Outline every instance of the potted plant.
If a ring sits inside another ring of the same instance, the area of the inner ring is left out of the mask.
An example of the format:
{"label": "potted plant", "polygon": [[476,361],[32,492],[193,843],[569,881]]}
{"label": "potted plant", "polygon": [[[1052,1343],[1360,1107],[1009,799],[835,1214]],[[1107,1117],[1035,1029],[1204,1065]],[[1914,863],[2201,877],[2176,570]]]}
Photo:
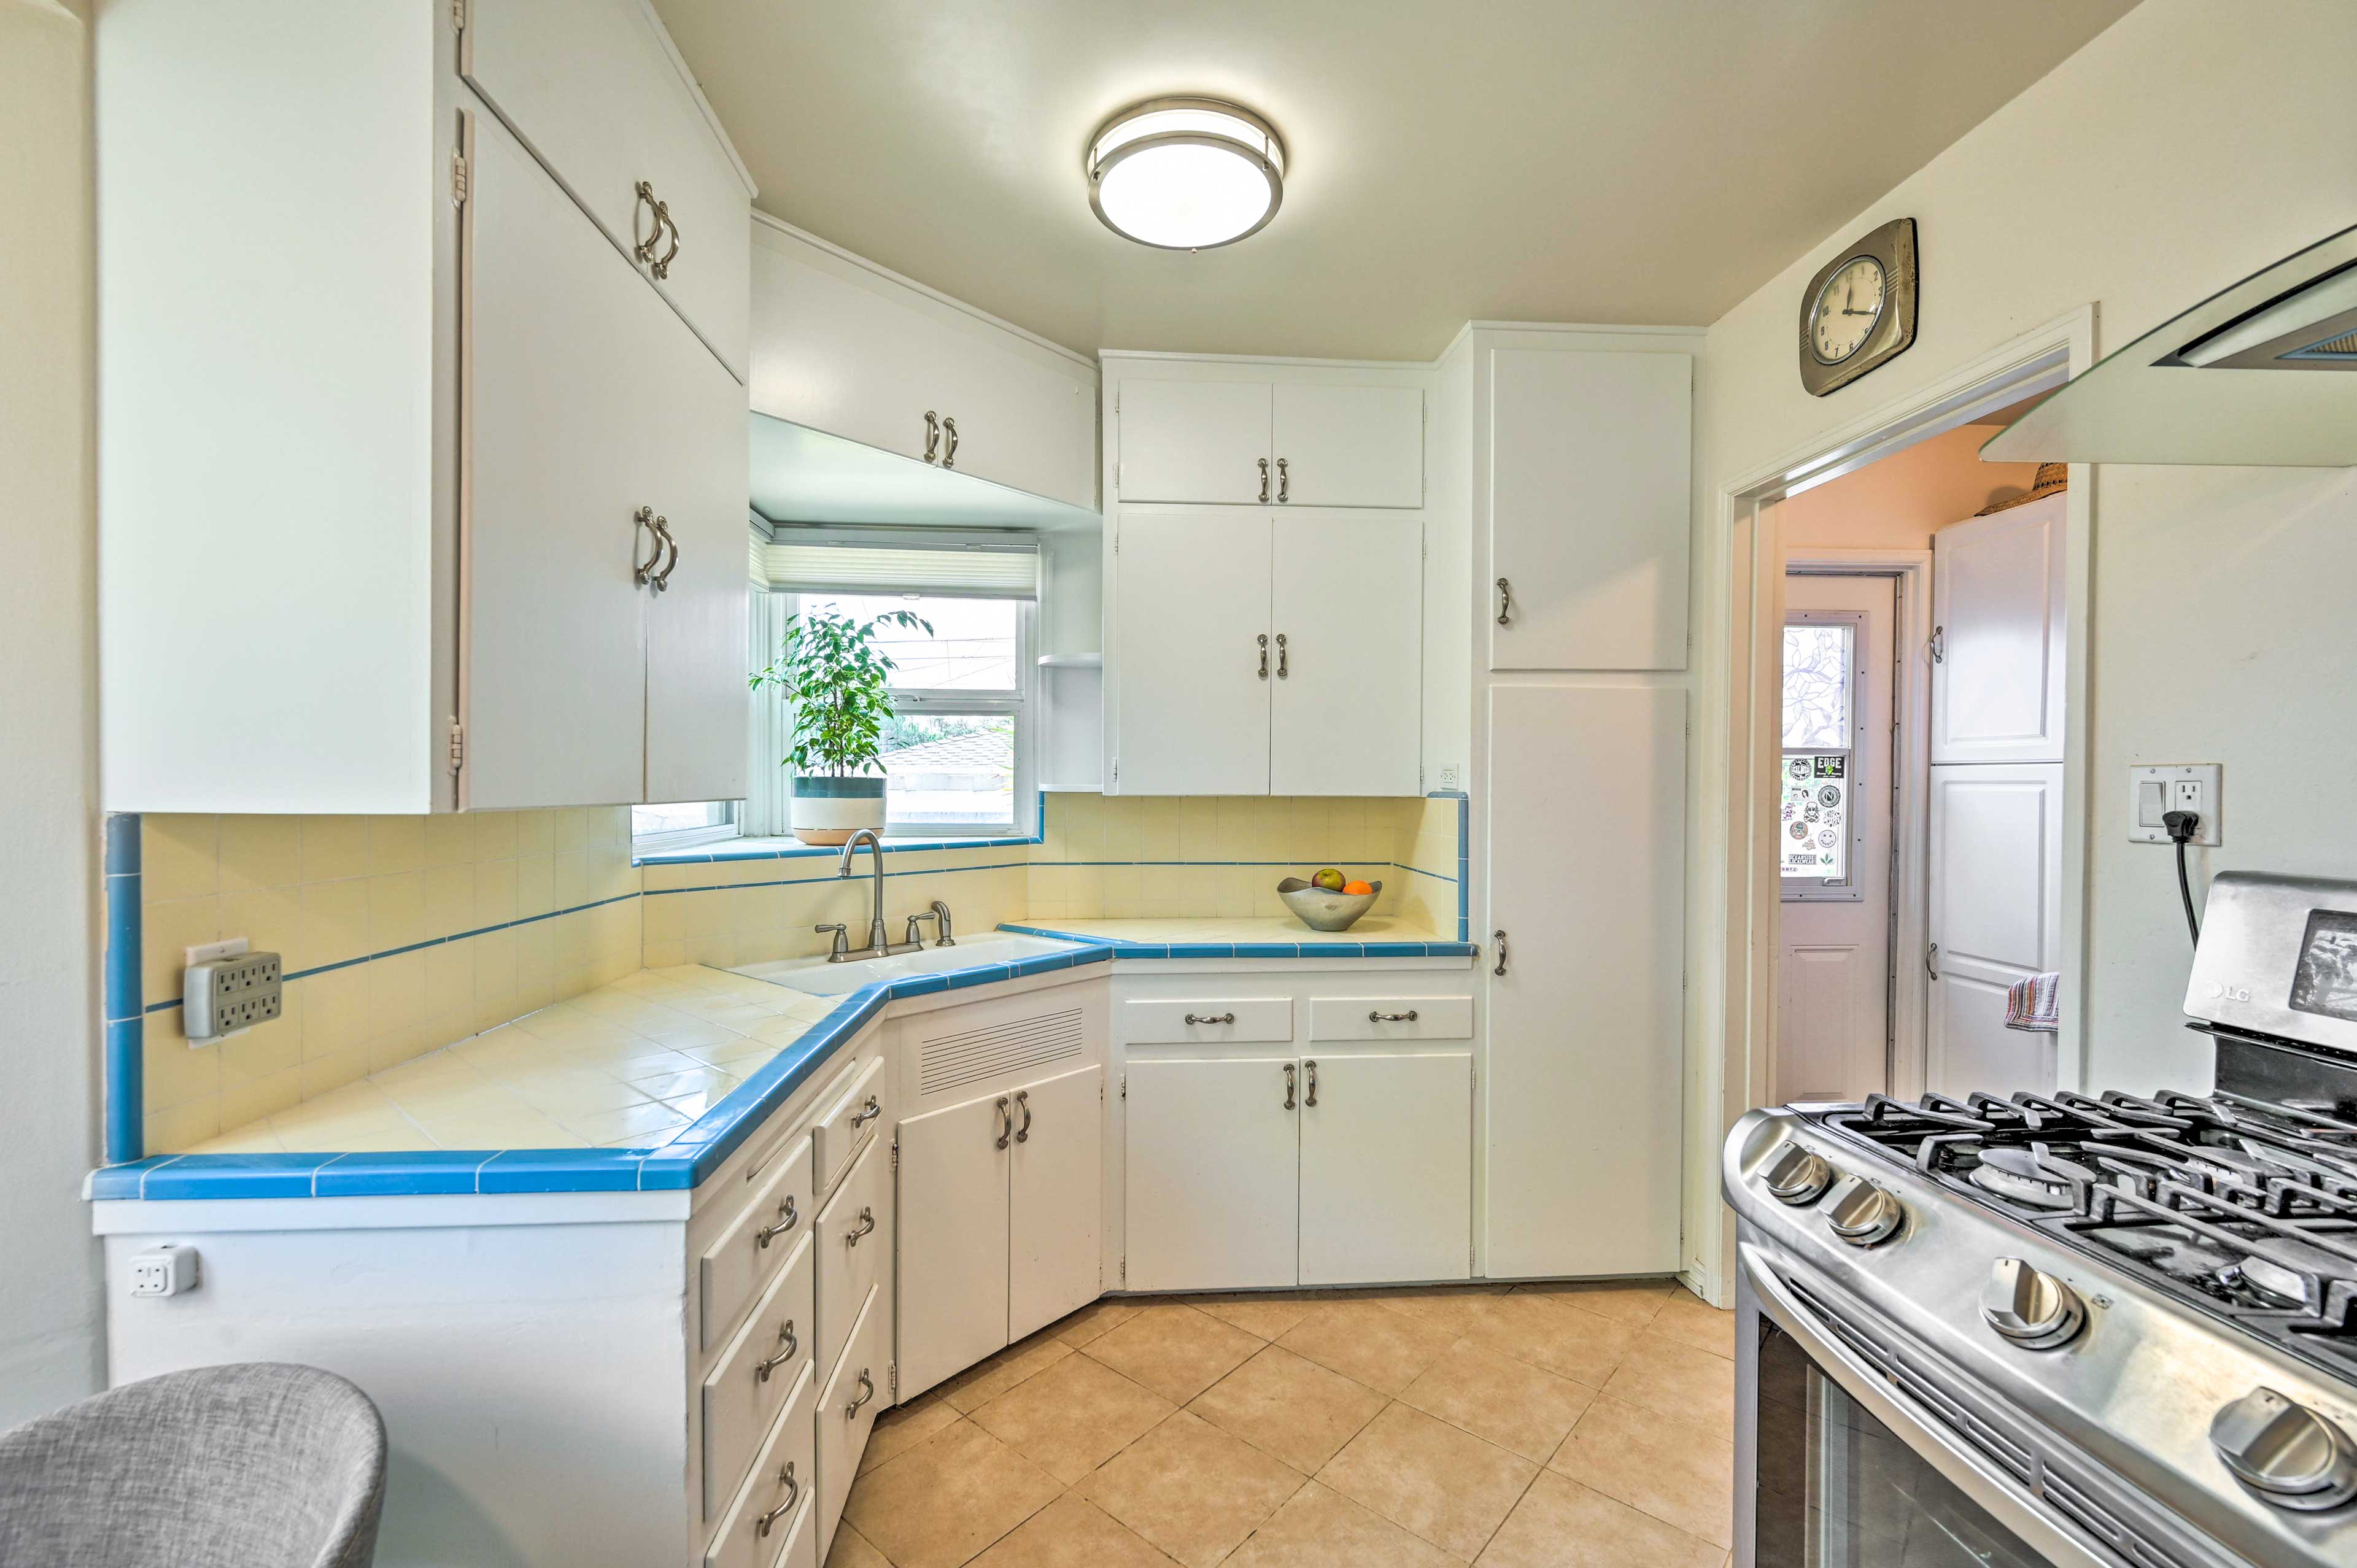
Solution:
{"label": "potted plant", "polygon": [[888,681],[897,663],[877,645],[877,631],[888,626],[932,632],[931,625],[909,610],[888,611],[863,621],[822,604],[790,618],[776,661],[749,676],[751,688],[775,687],[789,700],[792,714],[791,746],[780,765],[793,768],[790,823],[793,836],[812,845],[840,845],[863,826],[882,832],[886,819],[885,779],[879,753],[884,728],[892,716]]}

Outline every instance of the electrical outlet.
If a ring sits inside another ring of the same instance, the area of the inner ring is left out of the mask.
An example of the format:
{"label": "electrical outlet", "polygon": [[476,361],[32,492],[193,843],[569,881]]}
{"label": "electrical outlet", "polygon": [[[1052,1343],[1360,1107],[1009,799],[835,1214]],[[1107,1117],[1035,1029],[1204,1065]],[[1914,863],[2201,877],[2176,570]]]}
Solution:
{"label": "electrical outlet", "polygon": [[183,1029],[192,1047],[280,1017],[284,1007],[280,954],[248,951],[189,964],[184,972]]}
{"label": "electrical outlet", "polygon": [[2216,764],[2136,766],[2130,768],[2129,835],[2132,842],[2165,845],[2171,843],[2163,817],[2169,811],[2190,811],[2199,819],[2191,844],[2212,848],[2222,843],[2222,765]]}
{"label": "electrical outlet", "polygon": [[130,1259],[130,1294],[135,1297],[169,1297],[195,1290],[200,1282],[200,1260],[196,1248],[185,1245],[167,1245],[145,1249]]}

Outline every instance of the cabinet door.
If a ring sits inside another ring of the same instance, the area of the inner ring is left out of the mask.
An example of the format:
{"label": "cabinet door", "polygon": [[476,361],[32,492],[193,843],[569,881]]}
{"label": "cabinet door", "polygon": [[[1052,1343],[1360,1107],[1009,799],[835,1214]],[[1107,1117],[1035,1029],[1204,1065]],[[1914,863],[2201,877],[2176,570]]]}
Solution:
{"label": "cabinet door", "polygon": [[1411,796],[1420,790],[1421,699],[1422,523],[1414,517],[1365,516],[1325,517],[1284,514],[1274,520],[1271,625],[1277,649],[1276,677],[1271,683],[1270,793],[1303,796]]}
{"label": "cabinet door", "polygon": [[1968,762],[2059,762],[2063,760],[2065,499],[2060,495],[1991,516],[1952,524],[1934,532],[1933,605],[1937,654],[1932,668],[1932,762],[1935,765]]}
{"label": "cabinet door", "polygon": [[1466,1051],[1407,1056],[1320,1056],[1304,1060],[1300,1126],[1300,1283],[1306,1285],[1462,1279],[1471,1273],[1471,1058]]}
{"label": "cabinet door", "polygon": [[1132,380],[1118,383],[1115,493],[1122,501],[1257,504],[1274,499],[1276,486],[1273,469],[1265,467],[1272,456],[1272,389],[1268,383]]}
{"label": "cabinet door", "polygon": [[1488,841],[1491,929],[1507,932],[1506,974],[1482,973],[1488,991],[1486,1272],[1494,1277],[1664,1273],[1677,1269],[1680,1236],[1684,799],[1684,693],[1669,687],[1497,686],[1491,693]]}
{"label": "cabinet door", "polygon": [[647,596],[648,663],[645,689],[646,800],[657,802],[737,800],[746,793],[751,705],[747,689],[748,589],[747,578],[748,439],[744,389],[683,328],[675,327],[664,336],[663,351],[640,363],[651,477],[645,492],[676,542],[676,560],[666,564],[663,590]]}
{"label": "cabinet door", "polygon": [[633,581],[634,510],[643,502],[643,366],[664,353],[679,324],[567,197],[495,121],[474,115],[473,180],[463,225],[468,291],[462,398],[467,429],[461,652],[468,731],[461,800],[475,810],[636,801],[643,789],[644,594]]}
{"label": "cabinet door", "polygon": [[1261,511],[1210,513],[1130,510],[1122,513],[1116,536],[1114,637],[1117,735],[1113,781],[1115,792],[1159,795],[1261,795],[1269,792],[1269,715],[1275,653],[1261,646],[1270,628],[1270,518]]}
{"label": "cabinet door", "polygon": [[1298,1065],[1289,1057],[1131,1061],[1126,1102],[1126,1286],[1135,1292],[1236,1289],[1295,1284],[1297,1277],[1297,1095],[1287,1096],[1287,1077]]}
{"label": "cabinet door", "polygon": [[957,442],[952,453],[944,436],[943,453],[955,471],[1092,510],[1097,510],[1096,472],[1098,455],[1095,380],[1082,367],[959,313],[961,322],[939,327],[926,360],[941,413],[955,421]]}
{"label": "cabinet door", "polygon": [[901,1396],[911,1397],[1008,1344],[1008,1145],[1002,1144],[1010,1097],[994,1094],[909,1119],[900,1124],[899,1309]]}
{"label": "cabinet door", "polygon": [[2061,965],[2062,764],[1934,766],[1931,773],[1928,940],[1935,945],[1927,1046],[1927,1088],[1943,1093],[2054,1091],[2055,1035],[2008,1030],[2003,1024],[2008,986]]}
{"label": "cabinet door", "polygon": [[823,1563],[828,1552],[877,1416],[890,1402],[889,1378],[893,1351],[893,1313],[888,1287],[870,1291],[831,1379],[823,1385],[814,1420],[819,1536],[816,1554]]}
{"label": "cabinet door", "polygon": [[471,0],[459,41],[462,74],[587,209],[616,247],[628,255],[652,230],[651,215],[636,192],[642,180],[667,207],[678,244],[667,231],[655,255],[669,255],[663,277],[647,275],[737,378],[747,368],[749,194],[673,61],[651,11],[630,0]]}
{"label": "cabinet door", "polygon": [[1276,500],[1311,506],[1419,509],[1423,504],[1423,393],[1414,387],[1278,384],[1274,388],[1273,453],[1282,465]]}
{"label": "cabinet door", "polygon": [[1101,1291],[1103,1196],[1103,1069],[1093,1066],[1018,1089],[1012,1109],[1019,1129],[1009,1153],[1008,1339],[1017,1340],[1095,1299]]}
{"label": "cabinet door", "polygon": [[1504,625],[1497,623],[1497,591],[1491,584],[1488,626],[1491,670],[1675,670],[1684,666],[1690,519],[1691,361],[1689,355],[1497,349],[1492,360],[1492,435],[1490,456],[1491,579],[1507,578],[1512,605]]}

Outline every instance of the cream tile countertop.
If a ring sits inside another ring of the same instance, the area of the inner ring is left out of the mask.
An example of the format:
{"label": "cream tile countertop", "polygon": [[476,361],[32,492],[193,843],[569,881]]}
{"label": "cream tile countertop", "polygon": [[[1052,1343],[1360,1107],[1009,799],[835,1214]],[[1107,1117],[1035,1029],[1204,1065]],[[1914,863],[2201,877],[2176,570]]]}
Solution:
{"label": "cream tile countertop", "polygon": [[197,1154],[656,1146],[686,1127],[748,1076],[827,1016],[843,999],[810,995],[701,965],[644,971],[234,1130],[188,1152]]}

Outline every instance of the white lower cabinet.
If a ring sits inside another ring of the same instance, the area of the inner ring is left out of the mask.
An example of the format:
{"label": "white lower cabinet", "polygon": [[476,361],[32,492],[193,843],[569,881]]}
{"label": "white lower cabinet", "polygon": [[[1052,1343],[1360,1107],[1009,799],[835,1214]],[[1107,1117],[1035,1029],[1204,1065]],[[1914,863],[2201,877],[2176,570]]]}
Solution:
{"label": "white lower cabinet", "polygon": [[816,1299],[817,1353],[821,1368],[831,1367],[851,1339],[857,1318],[873,1289],[880,1283],[889,1291],[893,1278],[895,1204],[891,1155],[888,1144],[880,1138],[870,1144],[821,1212],[813,1232],[818,1253]]}
{"label": "white lower cabinet", "polygon": [[822,1392],[815,1418],[818,1523],[816,1552],[823,1559],[826,1554],[877,1415],[892,1402],[889,1386],[893,1345],[892,1291],[888,1285],[869,1291],[841,1359]]}
{"label": "white lower cabinet", "polygon": [[1299,1283],[1305,1285],[1464,1278],[1471,1268],[1471,1058],[1461,1051],[1403,1056],[1324,1054],[1303,1060],[1299,1165]]}
{"label": "white lower cabinet", "polygon": [[817,1429],[813,1419],[817,1391],[815,1374],[805,1358],[784,1386],[786,1392],[759,1458],[738,1490],[718,1531],[712,1537],[705,1556],[705,1568],[782,1568],[798,1563],[812,1568],[818,1563],[813,1525]]}
{"label": "white lower cabinet", "polygon": [[1126,1204],[1127,1288],[1133,1292],[1236,1289],[1288,1285],[1297,1283],[1298,1063],[1289,1056],[1132,1061],[1127,1069]]}

